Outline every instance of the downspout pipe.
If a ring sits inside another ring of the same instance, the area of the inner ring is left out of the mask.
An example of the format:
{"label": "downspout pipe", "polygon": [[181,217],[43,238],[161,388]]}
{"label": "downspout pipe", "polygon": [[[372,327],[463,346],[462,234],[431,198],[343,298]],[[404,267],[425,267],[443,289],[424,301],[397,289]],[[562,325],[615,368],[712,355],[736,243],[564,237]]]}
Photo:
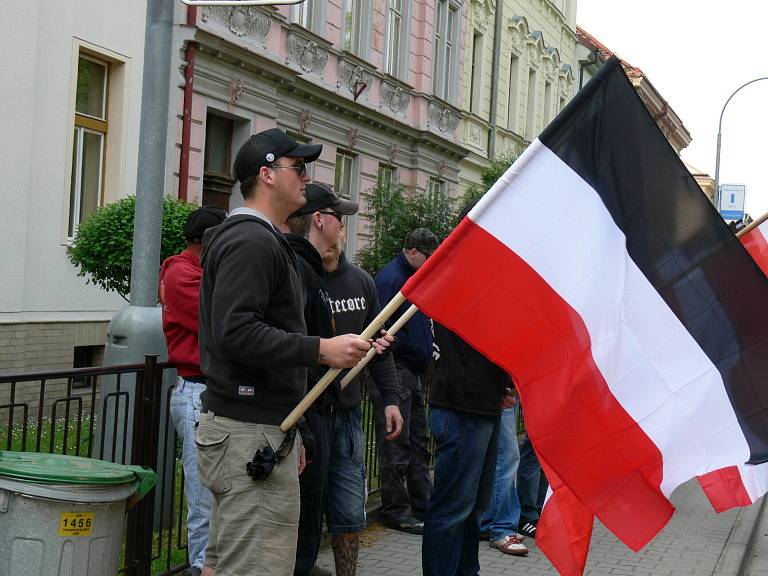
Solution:
{"label": "downspout pipe", "polygon": [[498,74],[498,67],[500,59],[501,41],[503,18],[503,2],[498,2],[495,17],[494,40],[492,59],[492,66],[490,104],[490,127],[488,143],[488,156],[489,160],[494,160],[496,156],[496,139],[498,96],[498,87],[499,83]]}
{"label": "downspout pipe", "polygon": [[[188,201],[191,126],[192,122],[192,108],[195,62],[195,56],[197,48],[197,43],[189,41],[185,51],[185,60],[186,64],[184,73],[185,85],[184,83],[182,126],[179,174],[179,200]],[[187,27],[196,27],[197,6],[187,6]]]}

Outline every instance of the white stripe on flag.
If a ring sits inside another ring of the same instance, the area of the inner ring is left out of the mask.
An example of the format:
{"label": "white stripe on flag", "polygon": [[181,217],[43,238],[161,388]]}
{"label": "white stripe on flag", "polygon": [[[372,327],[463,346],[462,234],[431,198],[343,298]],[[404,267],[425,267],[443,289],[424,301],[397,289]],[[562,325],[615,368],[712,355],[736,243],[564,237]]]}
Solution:
{"label": "white stripe on flag", "polygon": [[677,486],[695,476],[749,459],[749,450],[717,369],[627,254],[626,239],[603,204],[599,195],[576,173],[537,139],[516,163],[470,213],[469,217],[528,263],[581,316],[590,334],[593,358],[616,399],[658,447],[664,457],[662,491],[667,497]]}

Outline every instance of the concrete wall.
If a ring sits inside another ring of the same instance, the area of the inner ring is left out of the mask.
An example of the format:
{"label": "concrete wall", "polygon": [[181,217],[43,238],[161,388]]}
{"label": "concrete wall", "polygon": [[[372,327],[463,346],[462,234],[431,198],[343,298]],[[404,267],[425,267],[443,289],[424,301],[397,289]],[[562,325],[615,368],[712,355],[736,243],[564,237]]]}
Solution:
{"label": "concrete wall", "polygon": [[[0,160],[0,199],[2,203],[0,255],[0,329],[22,335],[30,323],[108,320],[124,303],[123,299],[86,284],[67,259],[67,228],[73,136],[75,87],[79,50],[87,50],[111,62],[107,141],[102,203],[112,201],[135,191],[145,15],[145,3],[116,0],[74,0],[66,2],[44,2],[28,0],[7,5],[0,27],[0,46],[3,93],[0,105],[6,146]],[[0,371],[20,364],[30,365],[32,349],[0,346]],[[66,353],[57,346],[50,360],[59,367],[57,352]]]}

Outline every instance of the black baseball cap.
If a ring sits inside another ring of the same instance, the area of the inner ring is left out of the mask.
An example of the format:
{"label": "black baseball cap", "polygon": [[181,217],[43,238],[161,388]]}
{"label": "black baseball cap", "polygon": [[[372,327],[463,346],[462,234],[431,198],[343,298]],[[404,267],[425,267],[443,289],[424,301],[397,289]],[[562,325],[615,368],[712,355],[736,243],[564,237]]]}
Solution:
{"label": "black baseball cap", "polygon": [[340,214],[347,215],[352,215],[357,213],[359,207],[358,203],[338,197],[329,186],[321,184],[308,184],[305,191],[306,199],[306,204],[291,215],[292,217],[306,215],[329,208]]}
{"label": "black baseball cap", "polygon": [[213,227],[223,222],[227,216],[227,212],[221,208],[214,206],[204,206],[195,210],[189,214],[185,223],[183,230],[185,238],[188,242],[201,242],[206,229]]}
{"label": "black baseball cap", "polygon": [[404,248],[409,249],[413,248],[429,257],[437,248],[439,243],[438,237],[432,232],[425,228],[417,228],[407,234],[404,241]]}
{"label": "black baseball cap", "polygon": [[282,157],[291,157],[303,159],[305,163],[313,162],[319,157],[322,150],[322,145],[314,144],[299,144],[283,131],[277,128],[273,128],[251,136],[247,142],[241,147],[237,154],[234,165],[235,176],[241,183],[247,178],[258,173],[261,167],[271,165],[278,159]]}

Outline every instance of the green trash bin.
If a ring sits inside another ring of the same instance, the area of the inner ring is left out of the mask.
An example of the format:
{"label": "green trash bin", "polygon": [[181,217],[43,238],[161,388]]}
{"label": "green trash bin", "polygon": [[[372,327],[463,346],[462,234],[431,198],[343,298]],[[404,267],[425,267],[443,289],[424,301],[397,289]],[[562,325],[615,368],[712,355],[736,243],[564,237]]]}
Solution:
{"label": "green trash bin", "polygon": [[117,575],[128,499],[133,496],[141,499],[154,485],[156,480],[154,471],[138,466],[127,466],[81,457],[35,453],[0,451],[0,576],[108,576]]}

